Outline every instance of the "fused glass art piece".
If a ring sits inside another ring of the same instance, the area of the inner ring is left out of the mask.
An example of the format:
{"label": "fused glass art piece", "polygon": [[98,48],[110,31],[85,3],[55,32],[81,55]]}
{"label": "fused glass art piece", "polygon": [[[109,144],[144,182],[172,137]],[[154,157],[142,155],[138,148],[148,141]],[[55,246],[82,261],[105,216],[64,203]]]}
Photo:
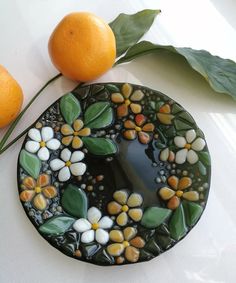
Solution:
{"label": "fused glass art piece", "polygon": [[18,183],[20,199],[27,215],[40,234],[53,246],[65,254],[76,259],[100,265],[120,265],[150,260],[172,247],[188,233],[198,221],[205,207],[208,198],[210,179],[210,158],[204,135],[188,112],[177,103],[162,93],[142,86],[125,83],[106,83],[78,87],[58,100],[44,112],[29,131],[19,155],[18,166]]}

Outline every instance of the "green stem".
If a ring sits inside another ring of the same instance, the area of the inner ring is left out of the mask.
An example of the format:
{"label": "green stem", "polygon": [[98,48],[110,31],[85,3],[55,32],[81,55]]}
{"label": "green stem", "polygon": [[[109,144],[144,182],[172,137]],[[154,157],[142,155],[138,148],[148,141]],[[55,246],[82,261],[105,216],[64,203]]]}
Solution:
{"label": "green stem", "polygon": [[18,123],[27,110],[32,104],[35,100],[46,87],[52,82],[58,78],[62,76],[62,74],[60,73],[58,74],[47,82],[35,95],[25,107],[21,112],[13,123],[12,123],[7,131],[0,142],[0,154],[3,152],[20,138],[26,130],[22,133],[15,139],[4,148],[3,147],[10,136]]}

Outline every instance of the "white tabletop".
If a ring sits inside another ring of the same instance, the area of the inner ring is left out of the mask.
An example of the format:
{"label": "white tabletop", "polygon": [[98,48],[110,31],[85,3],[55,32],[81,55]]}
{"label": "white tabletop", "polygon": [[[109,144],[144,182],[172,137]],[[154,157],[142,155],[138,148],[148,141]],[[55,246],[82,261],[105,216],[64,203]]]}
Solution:
{"label": "white tabletop", "polygon": [[[232,283],[236,282],[236,213],[235,209],[236,193],[235,181],[236,163],[236,102],[228,96],[215,93],[201,76],[195,73],[181,58],[171,55],[156,54],[140,58],[131,63],[114,68],[98,80],[99,82],[114,81],[127,81],[144,85],[162,91],[184,106],[194,117],[199,126],[205,133],[212,159],[212,178],[210,195],[206,209],[200,221],[187,237],[173,248],[149,262],[145,263],[120,267],[98,267],[71,259],[50,246],[38,233],[27,218],[19,200],[16,179],[17,159],[22,139],[0,158],[0,283],[31,283],[42,282],[47,283],[94,282],[99,283],[114,282],[147,282],[187,282]],[[122,12],[131,13],[147,8],[160,8],[163,12],[156,20],[153,27],[145,38],[154,42],[207,50],[222,57],[236,60],[236,2],[232,0],[219,1],[199,0],[160,1],[150,0],[137,1],[127,0],[92,0],[88,1],[66,0],[36,0],[32,1],[22,0],[2,0],[0,11],[0,64],[4,65],[20,83],[24,91],[26,103],[46,81],[57,73],[50,61],[47,50],[47,41],[52,30],[62,17],[69,12],[83,10],[91,11],[99,15],[109,22]],[[46,107],[67,91],[72,89],[76,84],[63,78],[49,86],[23,118],[13,136],[22,131],[38,117]],[[4,130],[0,130],[0,136],[4,135]]]}

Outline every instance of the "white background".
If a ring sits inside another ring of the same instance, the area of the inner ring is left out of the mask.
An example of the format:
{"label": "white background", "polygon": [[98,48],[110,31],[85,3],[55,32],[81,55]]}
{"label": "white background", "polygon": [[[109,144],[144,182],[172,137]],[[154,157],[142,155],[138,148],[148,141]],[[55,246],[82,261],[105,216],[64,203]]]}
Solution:
{"label": "white background", "polygon": [[[121,267],[99,267],[77,261],[67,257],[49,245],[37,232],[27,218],[19,201],[16,180],[16,163],[22,140],[0,157],[0,283],[21,283],[103,282],[133,282],[137,283],[162,282],[187,282],[232,283],[236,282],[236,214],[235,210],[236,194],[235,178],[236,166],[236,101],[225,95],[215,93],[202,78],[188,67],[182,59],[171,55],[156,54],[143,57],[129,64],[116,67],[97,81],[125,81],[142,84],[161,91],[170,96],[185,107],[194,117],[206,136],[212,158],[212,177],[211,190],[207,207],[200,221],[187,237],[172,249],[149,262]],[[0,11],[0,64],[4,65],[20,83],[24,91],[26,103],[46,81],[57,73],[49,59],[47,49],[47,42],[50,34],[55,26],[64,15],[73,11],[86,10],[96,13],[109,22],[121,12],[132,13],[145,8],[159,8],[163,11],[146,37],[154,42],[209,50],[213,53],[236,61],[236,2],[232,0],[197,0],[162,1],[102,0],[79,1],[67,0],[1,0]],[[40,115],[46,107],[67,91],[72,89],[76,84],[63,78],[49,87],[25,115],[14,134],[20,133]],[[0,136],[4,135],[4,130],[0,130]]]}

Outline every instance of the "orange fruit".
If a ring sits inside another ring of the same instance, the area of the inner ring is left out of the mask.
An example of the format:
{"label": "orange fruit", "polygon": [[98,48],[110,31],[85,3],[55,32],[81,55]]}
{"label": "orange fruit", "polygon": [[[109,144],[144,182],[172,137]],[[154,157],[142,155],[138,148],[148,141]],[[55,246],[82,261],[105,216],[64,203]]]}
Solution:
{"label": "orange fruit", "polygon": [[4,67],[0,65],[0,128],[1,128],[7,125],[13,121],[17,116],[20,111],[22,105],[23,99],[23,94],[22,90],[20,86],[16,81],[8,72]]}
{"label": "orange fruit", "polygon": [[85,12],[77,12],[66,15],[56,27],[51,36],[48,43],[49,54],[54,65],[62,74],[70,79],[83,82],[93,80],[100,76],[112,67],[115,61],[116,55],[116,46],[115,37],[109,25],[102,20],[102,19],[91,13]]}

